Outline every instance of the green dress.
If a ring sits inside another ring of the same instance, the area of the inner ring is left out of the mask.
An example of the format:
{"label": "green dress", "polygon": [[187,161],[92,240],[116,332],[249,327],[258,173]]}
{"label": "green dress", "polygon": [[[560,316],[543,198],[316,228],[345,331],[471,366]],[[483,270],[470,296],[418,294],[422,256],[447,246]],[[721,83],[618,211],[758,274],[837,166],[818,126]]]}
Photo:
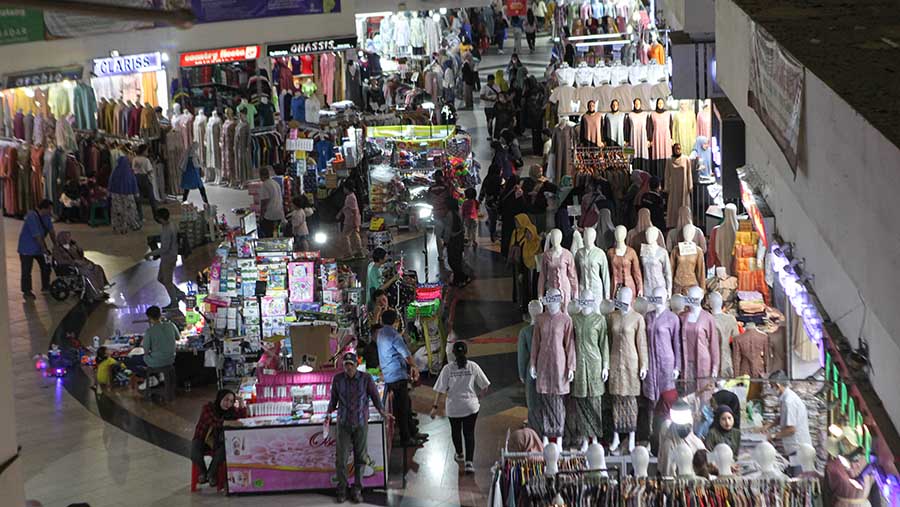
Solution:
{"label": "green dress", "polygon": [[570,392],[569,402],[567,406],[566,429],[564,441],[565,445],[580,445],[584,438],[602,438],[601,397],[605,391],[602,371],[609,368],[609,355],[606,319],[601,313],[594,313],[587,315],[579,313],[572,316],[575,337],[576,363],[575,373]]}
{"label": "green dress", "polygon": [[528,324],[521,329],[518,336],[517,358],[519,376],[525,385],[526,404],[528,411],[528,426],[540,435],[543,435],[543,429],[540,416],[541,408],[541,402],[536,389],[535,379],[531,377],[529,370],[534,325]]}

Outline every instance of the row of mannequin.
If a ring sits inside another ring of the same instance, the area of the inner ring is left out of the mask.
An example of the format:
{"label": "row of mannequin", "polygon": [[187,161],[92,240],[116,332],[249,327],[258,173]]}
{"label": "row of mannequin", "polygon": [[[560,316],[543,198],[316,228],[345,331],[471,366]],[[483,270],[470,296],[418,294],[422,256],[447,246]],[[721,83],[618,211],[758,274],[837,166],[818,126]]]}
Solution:
{"label": "row of mannequin", "polygon": [[201,108],[195,117],[187,110],[182,111],[180,104],[175,104],[171,121],[175,142],[179,142],[183,153],[192,149],[196,161],[207,174],[207,179],[217,184],[227,182],[238,183],[250,180],[252,176],[250,126],[245,109],[238,114],[230,108],[225,109],[224,121],[214,109],[208,118]]}
{"label": "row of mannequin", "polygon": [[566,63],[562,63],[555,73],[557,80],[561,86],[575,86],[579,87],[600,86],[616,86],[629,84],[634,85],[645,83],[654,83],[665,82],[669,79],[666,67],[655,60],[651,60],[648,64],[644,64],[639,61],[635,61],[629,65],[623,65],[618,59],[611,65],[606,65],[603,60],[599,60],[595,66],[589,66],[587,62],[581,62],[575,67],[571,67]]}
{"label": "row of mannequin", "polygon": [[110,134],[121,137],[134,137],[139,136],[145,139],[158,139],[161,133],[161,128],[158,116],[154,107],[148,102],[142,106],[131,101],[117,100],[108,100],[104,98],[99,101],[97,110],[98,128]]}

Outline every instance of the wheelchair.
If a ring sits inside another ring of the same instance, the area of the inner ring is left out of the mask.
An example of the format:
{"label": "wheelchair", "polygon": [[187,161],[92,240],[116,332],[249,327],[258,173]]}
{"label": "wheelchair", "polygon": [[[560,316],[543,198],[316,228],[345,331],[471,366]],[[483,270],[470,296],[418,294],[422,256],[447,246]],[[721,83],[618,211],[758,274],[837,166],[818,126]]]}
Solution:
{"label": "wheelchair", "polygon": [[77,294],[81,300],[86,300],[87,296],[87,289],[90,285],[90,281],[80,272],[76,266],[60,264],[53,259],[52,267],[56,277],[50,285],[50,294],[56,301],[64,301],[72,295]]}

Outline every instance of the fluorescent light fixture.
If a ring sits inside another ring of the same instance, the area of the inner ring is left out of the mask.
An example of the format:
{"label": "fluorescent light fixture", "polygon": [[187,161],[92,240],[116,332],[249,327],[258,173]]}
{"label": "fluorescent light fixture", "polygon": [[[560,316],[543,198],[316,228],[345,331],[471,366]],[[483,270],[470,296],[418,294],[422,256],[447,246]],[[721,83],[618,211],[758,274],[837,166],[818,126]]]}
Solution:
{"label": "fluorescent light fixture", "polygon": [[301,373],[309,373],[313,371],[312,367],[306,364],[303,364],[297,368],[297,371]]}
{"label": "fluorescent light fixture", "polygon": [[168,54],[169,53],[163,52],[161,54],[161,59],[163,63],[164,63],[168,62],[170,58]]}
{"label": "fluorescent light fixture", "polygon": [[575,45],[577,48],[599,46],[622,45],[630,43],[632,41],[625,39],[620,40],[602,41],[578,43]]}
{"label": "fluorescent light fixture", "polygon": [[109,54],[110,54],[110,57],[114,57],[113,58],[121,56],[118,50],[111,50]]}
{"label": "fluorescent light fixture", "polygon": [[446,15],[447,13],[447,8],[443,7],[441,7],[438,12],[439,12],[440,15]]}
{"label": "fluorescent light fixture", "polygon": [[316,232],[313,239],[315,243],[321,245],[326,243],[327,239],[327,235],[323,232]]}
{"label": "fluorescent light fixture", "polygon": [[608,34],[601,34],[578,36],[568,37],[569,41],[596,40],[594,39],[606,39],[619,38],[624,34],[618,33],[610,33]]}
{"label": "fluorescent light fixture", "polygon": [[428,207],[419,207],[418,213],[418,217],[421,219],[426,219],[432,216],[432,209]]}
{"label": "fluorescent light fixture", "polygon": [[682,400],[677,400],[670,410],[670,418],[673,424],[682,425],[689,425],[693,423],[692,413],[689,405]]}
{"label": "fluorescent light fixture", "polygon": [[440,14],[436,13],[434,13],[432,17],[432,19],[435,21],[433,22],[439,23],[440,21]]}
{"label": "fluorescent light fixture", "polygon": [[34,89],[30,87],[26,87],[24,90],[24,93],[27,97],[32,98],[36,95],[35,94]]}

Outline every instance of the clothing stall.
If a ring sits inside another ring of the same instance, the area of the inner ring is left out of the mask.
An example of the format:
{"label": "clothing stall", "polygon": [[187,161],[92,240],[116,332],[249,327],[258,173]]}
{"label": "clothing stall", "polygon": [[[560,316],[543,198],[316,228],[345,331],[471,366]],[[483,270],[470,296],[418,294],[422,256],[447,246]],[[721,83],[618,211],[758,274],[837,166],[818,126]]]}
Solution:
{"label": "clothing stall", "polygon": [[[91,83],[96,99],[102,103],[113,102],[124,107],[152,110],[157,107],[161,107],[165,116],[169,107],[167,77],[164,54],[160,52],[98,58],[93,60]],[[100,129],[111,133],[122,132],[121,121],[115,126],[99,110],[98,125]],[[150,120],[151,116],[149,112],[142,118],[142,110],[135,113],[138,125],[123,129],[126,135],[132,136],[140,135],[142,119]],[[144,126],[145,131],[150,127]]]}
{"label": "clothing stall", "polygon": [[399,11],[389,12],[356,13],[356,36],[360,47],[369,52],[377,53],[386,59],[402,57],[429,55],[440,50],[442,37],[441,30],[441,18],[437,11]]}
{"label": "clothing stall", "polygon": [[236,109],[245,100],[255,100],[263,96],[271,96],[271,88],[266,74],[260,73],[259,79],[254,79],[257,75],[258,61],[262,55],[262,47],[258,45],[185,52],[179,56],[180,70],[177,76],[173,77],[170,89],[173,102],[180,104],[183,108],[196,114],[202,108],[207,116],[215,109],[222,116],[226,108]]}
{"label": "clothing stall", "polygon": [[96,102],[93,90],[81,81],[83,74],[83,66],[41,69],[24,73],[11,74],[4,77],[5,88],[0,99],[0,134],[9,137],[14,137],[29,143],[45,145],[48,141],[48,137],[60,135],[55,128],[58,120],[64,120],[73,128],[92,130],[96,129]]}

